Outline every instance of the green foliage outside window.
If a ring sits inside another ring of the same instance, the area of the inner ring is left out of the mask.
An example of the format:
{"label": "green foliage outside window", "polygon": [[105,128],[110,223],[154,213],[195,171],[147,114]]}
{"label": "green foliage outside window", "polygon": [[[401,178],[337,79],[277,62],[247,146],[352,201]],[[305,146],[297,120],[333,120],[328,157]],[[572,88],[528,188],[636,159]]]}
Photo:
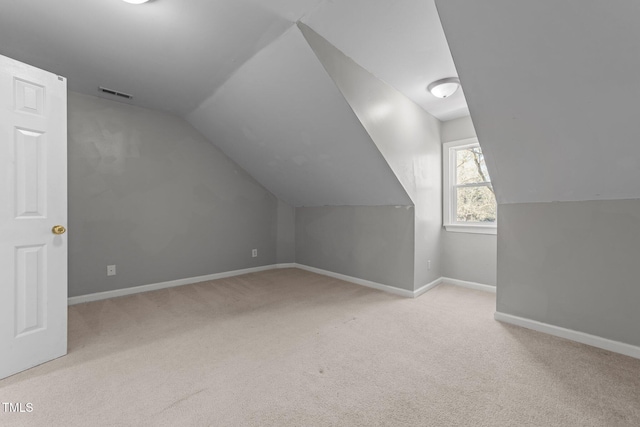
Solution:
{"label": "green foliage outside window", "polygon": [[482,152],[479,146],[475,146],[456,150],[456,183],[455,187],[456,207],[456,222],[468,222],[495,223],[497,206],[495,196]]}

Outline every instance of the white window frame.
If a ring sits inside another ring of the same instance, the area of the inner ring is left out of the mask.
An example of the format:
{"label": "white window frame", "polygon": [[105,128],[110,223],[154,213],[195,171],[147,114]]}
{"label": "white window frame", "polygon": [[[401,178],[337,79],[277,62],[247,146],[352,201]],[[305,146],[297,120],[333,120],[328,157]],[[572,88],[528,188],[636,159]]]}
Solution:
{"label": "white window frame", "polygon": [[[443,145],[443,221],[446,231],[485,234],[497,234],[497,221],[491,225],[479,223],[465,223],[457,222],[455,213],[457,210],[456,204],[458,199],[455,196],[455,185],[457,173],[456,156],[455,154],[457,150],[479,146],[478,138],[472,138],[448,142]],[[475,185],[465,185],[469,187]]]}

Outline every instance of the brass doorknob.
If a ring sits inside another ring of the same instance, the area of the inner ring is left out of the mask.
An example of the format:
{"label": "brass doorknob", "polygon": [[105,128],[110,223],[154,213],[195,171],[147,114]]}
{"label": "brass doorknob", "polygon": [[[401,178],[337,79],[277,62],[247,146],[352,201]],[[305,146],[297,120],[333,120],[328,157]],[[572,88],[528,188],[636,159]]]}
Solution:
{"label": "brass doorknob", "polygon": [[65,233],[66,231],[65,227],[61,225],[55,225],[52,229],[53,234],[60,235]]}

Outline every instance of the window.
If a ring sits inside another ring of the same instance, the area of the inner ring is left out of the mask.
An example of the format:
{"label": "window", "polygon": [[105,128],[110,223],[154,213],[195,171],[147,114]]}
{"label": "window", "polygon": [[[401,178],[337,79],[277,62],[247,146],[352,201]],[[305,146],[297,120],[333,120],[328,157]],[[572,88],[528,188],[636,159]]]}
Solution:
{"label": "window", "polygon": [[443,155],[444,187],[444,225],[447,231],[492,234],[496,234],[497,205],[491,182],[480,146],[476,138],[451,142],[444,144]]}

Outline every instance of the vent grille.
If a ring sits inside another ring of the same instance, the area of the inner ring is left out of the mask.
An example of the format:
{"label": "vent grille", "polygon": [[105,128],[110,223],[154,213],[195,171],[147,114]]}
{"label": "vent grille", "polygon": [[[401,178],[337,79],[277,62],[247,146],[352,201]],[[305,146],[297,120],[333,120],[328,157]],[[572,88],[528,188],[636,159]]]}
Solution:
{"label": "vent grille", "polygon": [[127,99],[132,99],[133,97],[132,95],[103,87],[99,87],[100,91],[104,93]]}

